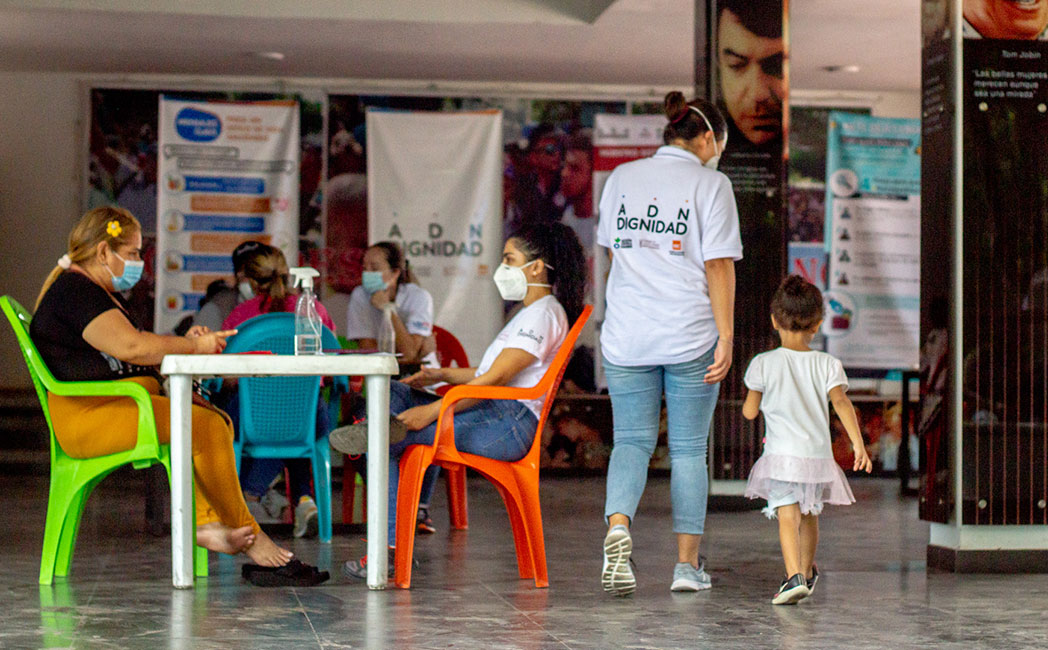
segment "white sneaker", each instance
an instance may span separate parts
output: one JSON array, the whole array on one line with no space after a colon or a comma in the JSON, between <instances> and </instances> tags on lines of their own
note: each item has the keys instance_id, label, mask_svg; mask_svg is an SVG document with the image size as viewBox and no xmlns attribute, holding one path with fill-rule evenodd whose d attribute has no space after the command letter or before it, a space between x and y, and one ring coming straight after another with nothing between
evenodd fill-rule
<instances>
[{"instance_id":1,"label":"white sneaker","mask_svg":"<svg viewBox=\"0 0 1048 650\"><path fill-rule=\"evenodd\" d=\"M313 499L307 496L303 496L295 508L293 533L295 538L312 538L317 536L318 532L318 509Z\"/></svg>"},{"instance_id":2,"label":"white sneaker","mask_svg":"<svg viewBox=\"0 0 1048 650\"><path fill-rule=\"evenodd\" d=\"M709 575L704 569L704 559L700 557L700 562L698 570L687 562L676 564L674 570L674 577L671 587L671 591L678 592L696 592L702 590L706 590L711 588L711 580Z\"/></svg>"},{"instance_id":3,"label":"white sneaker","mask_svg":"<svg viewBox=\"0 0 1048 650\"><path fill-rule=\"evenodd\" d=\"M632 539L629 531L624 525L616 525L611 528L604 539L603 550L602 586L604 591L619 596L624 596L634 593L636 586L636 580L629 562L632 550Z\"/></svg>"}]
</instances>

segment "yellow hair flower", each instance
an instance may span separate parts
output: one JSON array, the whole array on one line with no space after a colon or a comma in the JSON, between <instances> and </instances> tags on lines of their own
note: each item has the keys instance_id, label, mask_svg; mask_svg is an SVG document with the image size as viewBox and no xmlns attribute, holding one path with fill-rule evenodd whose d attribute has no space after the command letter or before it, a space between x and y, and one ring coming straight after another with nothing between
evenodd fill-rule
<instances>
[{"instance_id":1,"label":"yellow hair flower","mask_svg":"<svg viewBox=\"0 0 1048 650\"><path fill-rule=\"evenodd\" d=\"M107 223L106 231L110 236L114 238L119 237L122 232L122 228L120 224L117 220L113 220Z\"/></svg>"}]
</instances>

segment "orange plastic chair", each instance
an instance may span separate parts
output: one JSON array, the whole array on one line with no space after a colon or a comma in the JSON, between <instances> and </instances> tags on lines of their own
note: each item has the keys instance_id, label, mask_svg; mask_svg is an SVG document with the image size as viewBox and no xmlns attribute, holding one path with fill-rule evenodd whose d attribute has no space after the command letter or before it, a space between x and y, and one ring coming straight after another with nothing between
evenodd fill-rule
<instances>
[{"instance_id":1,"label":"orange plastic chair","mask_svg":"<svg viewBox=\"0 0 1048 650\"><path fill-rule=\"evenodd\" d=\"M467 478L465 466L459 466L445 470L445 479L449 509L449 515L451 526L456 529L463 530L468 528L467 489ZM460 341L448 331L438 326L434 326L433 331L438 362L441 367L450 367L454 365L461 368L466 368L470 367L468 356ZM446 385L436 389L436 393L442 396L452 389L453 385Z\"/></svg>"},{"instance_id":2,"label":"orange plastic chair","mask_svg":"<svg viewBox=\"0 0 1048 650\"><path fill-rule=\"evenodd\" d=\"M450 511L451 526L457 529L468 529L466 479L465 467L459 467L445 472L448 502L451 506ZM460 341L447 330L438 326L433 326L437 360L441 367L450 367L454 365L461 368L470 368L468 356ZM353 465L344 456L343 475L343 523L353 523L353 504L355 500L356 478L357 472ZM454 386L446 385L437 389L435 393L443 395ZM367 506L365 497L362 506L362 516L366 518Z\"/></svg>"},{"instance_id":3,"label":"orange plastic chair","mask_svg":"<svg viewBox=\"0 0 1048 650\"><path fill-rule=\"evenodd\" d=\"M397 500L395 582L399 588L410 588L412 561L418 503L423 475L427 467L434 463L449 469L473 468L496 486L505 503L513 530L519 574L522 579L533 578L537 588L548 587L548 579L539 495L539 470L542 430L577 339L592 311L592 306L587 305L569 332L550 366L538 384L529 388L516 388L497 386L455 386L443 397L433 445L412 445L406 449L400 460L400 475ZM467 398L482 399L543 399L544 403L531 448L523 458L514 462L499 461L458 451L455 447L453 404ZM454 524L457 505L452 499L449 503ZM465 509L464 491L461 506Z\"/></svg>"}]
</instances>

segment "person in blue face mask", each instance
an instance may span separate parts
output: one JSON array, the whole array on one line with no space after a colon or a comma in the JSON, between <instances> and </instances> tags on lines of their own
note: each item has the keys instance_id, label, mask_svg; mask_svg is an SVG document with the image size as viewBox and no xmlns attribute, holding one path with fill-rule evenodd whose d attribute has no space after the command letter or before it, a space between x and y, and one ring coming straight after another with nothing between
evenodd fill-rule
<instances>
[{"instance_id":1,"label":"person in blue face mask","mask_svg":"<svg viewBox=\"0 0 1048 650\"><path fill-rule=\"evenodd\" d=\"M374 244L366 250L363 260L362 283L352 292L347 310L346 338L357 341L362 348L375 348L383 318L383 310L390 309L394 328L396 349L402 363L418 362L425 366L438 367L432 333L433 323L433 300L430 293L418 285L400 247L394 242L385 241Z\"/></svg>"},{"instance_id":2,"label":"person in blue face mask","mask_svg":"<svg viewBox=\"0 0 1048 650\"><path fill-rule=\"evenodd\" d=\"M162 394L157 366L167 354L212 354L221 352L234 331L212 331L204 327L192 327L186 336L164 336L141 330L121 293L134 287L143 273L141 225L129 211L115 207L99 207L86 213L70 234L68 248L42 286L29 332L42 358L57 379L65 381L121 381L139 384L151 394L158 439L162 445L170 441L170 400ZM192 407L192 436L197 518L197 544L218 552L247 554L253 562L268 566L283 566L293 555L275 544L259 527L247 508L239 486L233 450L233 432L227 415L200 402ZM51 394L47 402L56 439L66 453L77 458L90 458L132 449L137 444L138 408L125 397L70 397Z\"/></svg>"},{"instance_id":3,"label":"person in blue face mask","mask_svg":"<svg viewBox=\"0 0 1048 650\"><path fill-rule=\"evenodd\" d=\"M250 281L245 274L245 268L252 259L266 252L267 245L259 241L249 240L238 245L232 254L235 286L231 287L223 280L216 280L220 287L213 293L210 286L206 299L201 303L199 311L192 317L192 325L203 326L216 330L222 328L222 324L237 306L253 298L255 294Z\"/></svg>"},{"instance_id":4,"label":"person in blue face mask","mask_svg":"<svg viewBox=\"0 0 1048 650\"><path fill-rule=\"evenodd\" d=\"M395 346L402 363L419 363L422 367L438 368L433 331L434 308L431 294L419 286L399 245L388 240L371 245L366 251L363 260L362 283L352 292L347 310L347 324L346 337L357 342L363 349L376 348L385 310L389 309L395 336ZM434 464L427 472L421 493L418 532L425 534L435 533L436 529L429 514L429 503L440 469Z\"/></svg>"}]
</instances>

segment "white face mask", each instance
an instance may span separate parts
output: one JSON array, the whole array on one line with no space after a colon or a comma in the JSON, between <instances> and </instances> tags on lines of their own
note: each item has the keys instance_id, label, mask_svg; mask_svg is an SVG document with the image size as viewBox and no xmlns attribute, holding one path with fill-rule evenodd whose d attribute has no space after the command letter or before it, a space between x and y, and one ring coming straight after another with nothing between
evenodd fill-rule
<instances>
[{"instance_id":1,"label":"white face mask","mask_svg":"<svg viewBox=\"0 0 1048 650\"><path fill-rule=\"evenodd\" d=\"M717 140L716 134L710 122L701 110L693 106L689 106L689 109L695 112L703 119L714 139L715 155L703 163L704 166L710 169L716 170L723 151L727 144L727 133L725 137L724 147L722 148Z\"/></svg>"},{"instance_id":2,"label":"white face mask","mask_svg":"<svg viewBox=\"0 0 1048 650\"><path fill-rule=\"evenodd\" d=\"M238 283L238 290L240 295L243 300L251 300L254 296L254 292L250 282L245 280Z\"/></svg>"},{"instance_id":3,"label":"white face mask","mask_svg":"<svg viewBox=\"0 0 1048 650\"><path fill-rule=\"evenodd\" d=\"M535 263L537 259L520 266L516 267L503 263L496 269L493 279L503 300L512 301L519 301L524 299L527 293L527 287L534 286L549 287L549 284L533 283L528 283L523 269ZM554 268L547 264L548 269Z\"/></svg>"}]
</instances>

